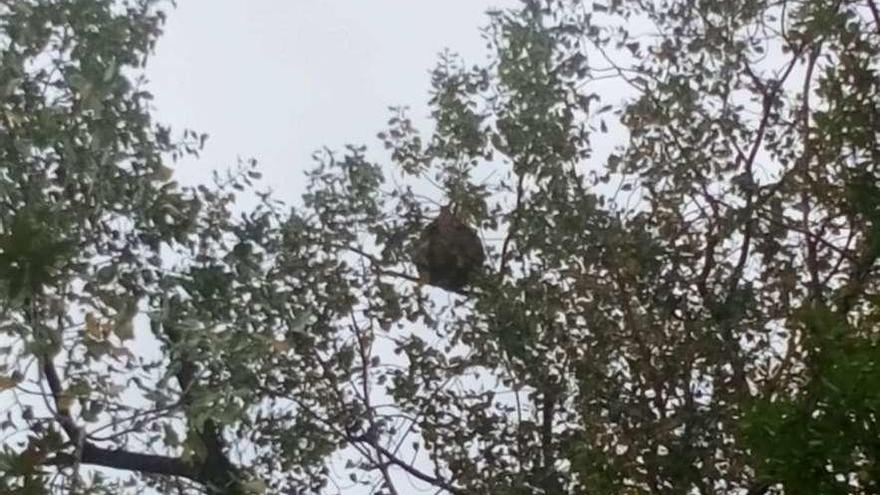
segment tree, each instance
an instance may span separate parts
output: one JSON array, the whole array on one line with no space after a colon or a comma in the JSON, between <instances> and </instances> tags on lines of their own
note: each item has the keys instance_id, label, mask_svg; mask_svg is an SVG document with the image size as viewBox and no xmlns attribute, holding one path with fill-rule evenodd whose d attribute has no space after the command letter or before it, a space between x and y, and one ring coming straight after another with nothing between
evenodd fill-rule
<instances>
[{"instance_id":1,"label":"tree","mask_svg":"<svg viewBox=\"0 0 880 495\"><path fill-rule=\"evenodd\" d=\"M291 208L252 188L259 175L253 162L193 189L173 183L168 161L198 151L205 138L187 130L180 140L150 119L149 97L137 77L164 20L158 1L65 0L0 4L3 39L0 201L0 272L5 363L0 380L7 411L0 483L25 492L112 492L128 481L107 476L94 465L127 470L136 486L220 493L345 491L330 467L345 461L345 475L376 493L402 494L401 478L451 494L674 493L875 493L880 479L878 464L877 322L880 203L878 160L880 13L873 1L747 2L529 0L519 9L494 12L484 33L492 55L487 65L471 67L447 53L432 74L432 133L422 137L403 109L395 111L381 137L389 163L370 160L363 146L319 154L301 204ZM461 295L420 284L410 253L440 208L452 203L458 218L482 232L488 263ZM261 198L254 210L233 217L236 192Z\"/></svg>"}]
</instances>

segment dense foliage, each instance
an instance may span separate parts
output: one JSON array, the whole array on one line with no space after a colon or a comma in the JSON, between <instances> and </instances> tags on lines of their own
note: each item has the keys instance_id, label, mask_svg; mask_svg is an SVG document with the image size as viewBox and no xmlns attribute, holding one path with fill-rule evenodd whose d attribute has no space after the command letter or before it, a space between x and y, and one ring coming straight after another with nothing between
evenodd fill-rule
<instances>
[{"instance_id":1,"label":"dense foliage","mask_svg":"<svg viewBox=\"0 0 880 495\"><path fill-rule=\"evenodd\" d=\"M452 54L442 56L431 79L432 132L425 136L401 109L379 136L388 160L373 161L362 146L318 156L301 203L291 208L254 189L258 165L249 162L201 187L183 187L172 180L174 159L199 152L206 138L188 130L179 136L151 120L150 96L140 75L165 18L158 0L0 0L0 403L3 407L0 488L19 493L117 493L151 486L163 493L408 493L414 486L451 494L876 493L880 490L880 378L878 257L880 253L880 13L874 1L528 0L515 10L491 13L485 36L492 54L485 65L470 67ZM487 261L465 292L448 292L421 283L411 257L426 228L447 203L482 235ZM236 193L259 197L257 208L234 215Z\"/></svg>"}]
</instances>

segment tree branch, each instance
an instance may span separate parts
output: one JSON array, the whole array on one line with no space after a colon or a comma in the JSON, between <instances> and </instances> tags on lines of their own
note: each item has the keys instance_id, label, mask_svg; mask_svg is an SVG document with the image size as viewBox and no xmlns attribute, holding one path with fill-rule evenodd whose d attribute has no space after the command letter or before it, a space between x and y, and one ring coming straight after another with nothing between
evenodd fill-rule
<instances>
[{"instance_id":1,"label":"tree branch","mask_svg":"<svg viewBox=\"0 0 880 495\"><path fill-rule=\"evenodd\" d=\"M371 400L370 379L371 346L368 348L365 337L362 332L353 313L351 314L352 328L356 336L361 362L361 369L362 391L363 395L362 402L365 409L366 416L368 423L368 431L367 435L372 435L371 439L375 440L375 436L379 435L379 426L376 420L376 413ZM384 480L387 487L392 495L399 495L390 475L387 465L380 451L376 448L377 460L376 466L379 470ZM378 442L372 442L371 445L378 445Z\"/></svg>"},{"instance_id":2,"label":"tree branch","mask_svg":"<svg viewBox=\"0 0 880 495\"><path fill-rule=\"evenodd\" d=\"M388 459L390 464L396 465L414 477L420 480L442 489L454 495L465 495L465 491L455 487L440 478L430 476L415 468L409 464L401 460L393 453L384 447L380 445L367 435L349 437L350 441L357 443L367 443Z\"/></svg>"},{"instance_id":3,"label":"tree branch","mask_svg":"<svg viewBox=\"0 0 880 495\"><path fill-rule=\"evenodd\" d=\"M50 389L57 410L56 415L59 422L72 443L82 446L77 455L61 453L45 461L45 465L73 466L80 464L98 465L117 469L172 476L180 476L199 482L196 470L188 463L179 458L138 453L117 449L107 449L98 446L84 439L85 433L76 425L66 408L62 407L64 391L61 381L51 357L43 355L41 359L43 360L42 370Z\"/></svg>"},{"instance_id":4,"label":"tree branch","mask_svg":"<svg viewBox=\"0 0 880 495\"><path fill-rule=\"evenodd\" d=\"M346 250L356 254L366 259L370 262L373 269L378 275L391 276L408 280L414 282L421 282L420 278L401 272L380 268L382 264L381 260L380 260L371 254L355 246L337 245L333 244L333 248Z\"/></svg>"},{"instance_id":5,"label":"tree branch","mask_svg":"<svg viewBox=\"0 0 880 495\"><path fill-rule=\"evenodd\" d=\"M205 448L206 454L197 470L196 479L206 485L217 493L240 493L237 469L228 458L224 451L225 447L220 426L213 419L206 419L203 424L202 430L197 432ZM193 361L185 356L179 356L181 365L175 376L184 395L183 402L187 401L186 393L195 385L197 366ZM179 343L181 339L178 329L170 324L162 323L162 329L169 340L173 344Z\"/></svg>"},{"instance_id":6,"label":"tree branch","mask_svg":"<svg viewBox=\"0 0 880 495\"><path fill-rule=\"evenodd\" d=\"M79 462L86 464L95 465L117 469L144 473L183 477L194 481L198 481L194 468L179 458L157 455L145 454L116 449L109 449L100 447L85 441ZM77 460L75 456L68 454L63 453L53 456L42 463L46 465L69 466L74 465Z\"/></svg>"},{"instance_id":7,"label":"tree branch","mask_svg":"<svg viewBox=\"0 0 880 495\"><path fill-rule=\"evenodd\" d=\"M875 22L875 27L878 33L880 33L880 11L877 6L874 0L866 0L869 7Z\"/></svg>"},{"instance_id":8,"label":"tree branch","mask_svg":"<svg viewBox=\"0 0 880 495\"><path fill-rule=\"evenodd\" d=\"M499 276L503 278L507 266L509 255L508 251L512 237L515 233L517 227L524 194L524 183L525 173L522 173L518 178L515 209L512 213L513 218L509 227L503 243L499 271Z\"/></svg>"}]
</instances>

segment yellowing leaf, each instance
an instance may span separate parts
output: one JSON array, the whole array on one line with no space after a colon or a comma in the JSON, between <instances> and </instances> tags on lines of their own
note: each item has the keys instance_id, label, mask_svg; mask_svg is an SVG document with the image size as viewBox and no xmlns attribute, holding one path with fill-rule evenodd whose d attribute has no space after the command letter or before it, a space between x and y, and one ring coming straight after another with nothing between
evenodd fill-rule
<instances>
[{"instance_id":1,"label":"yellowing leaf","mask_svg":"<svg viewBox=\"0 0 880 495\"><path fill-rule=\"evenodd\" d=\"M58 399L57 404L58 409L60 413L65 414L69 413L70 408L76 398L74 395L67 393L62 393Z\"/></svg>"},{"instance_id":2,"label":"yellowing leaf","mask_svg":"<svg viewBox=\"0 0 880 495\"><path fill-rule=\"evenodd\" d=\"M102 340L104 336L103 333L102 326L98 320L92 312L86 313L85 322L85 331L87 335L91 338L95 340Z\"/></svg>"},{"instance_id":3,"label":"yellowing leaf","mask_svg":"<svg viewBox=\"0 0 880 495\"><path fill-rule=\"evenodd\" d=\"M41 448L33 442L20 455L19 459L21 463L22 470L26 473L30 474L34 474L38 472L37 469L47 456L47 452Z\"/></svg>"},{"instance_id":4,"label":"yellowing leaf","mask_svg":"<svg viewBox=\"0 0 880 495\"><path fill-rule=\"evenodd\" d=\"M14 376L0 376L0 391L9 389L15 387L20 381L20 379Z\"/></svg>"},{"instance_id":5,"label":"yellowing leaf","mask_svg":"<svg viewBox=\"0 0 880 495\"><path fill-rule=\"evenodd\" d=\"M271 345L273 352L278 353L282 353L287 352L290 348L290 344L285 340L273 340Z\"/></svg>"}]
</instances>

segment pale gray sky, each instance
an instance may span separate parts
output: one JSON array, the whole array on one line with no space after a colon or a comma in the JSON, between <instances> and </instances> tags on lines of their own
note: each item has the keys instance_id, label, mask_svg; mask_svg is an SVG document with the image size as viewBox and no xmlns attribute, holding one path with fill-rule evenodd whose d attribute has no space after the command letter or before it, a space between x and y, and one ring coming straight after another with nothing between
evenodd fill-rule
<instances>
[{"instance_id":1,"label":"pale gray sky","mask_svg":"<svg viewBox=\"0 0 880 495\"><path fill-rule=\"evenodd\" d=\"M407 105L417 126L428 128L429 73L442 49L449 48L471 63L484 61L487 51L479 29L487 23L487 8L517 5L517 0L215 0L181 0L179 8L170 12L168 24L147 71L155 98L156 119L177 129L190 128L211 135L201 159L176 166L175 178L187 183L207 181L213 169L224 169L235 164L237 157L259 159L265 183L274 189L276 197L295 204L303 190L303 172L313 165L312 152L324 146L340 150L345 144L366 144L375 150L382 148L375 135L385 127L390 106ZM401 474L398 481L403 492L430 493L429 489ZM345 482L344 453L331 463L339 480ZM371 490L348 483L343 493L361 495Z\"/></svg>"},{"instance_id":2,"label":"pale gray sky","mask_svg":"<svg viewBox=\"0 0 880 495\"><path fill-rule=\"evenodd\" d=\"M301 192L302 172L311 165L311 153L322 146L339 149L346 143L379 145L374 136L386 125L389 105L409 105L415 122L426 122L429 75L440 51L448 47L472 63L482 60L487 52L479 30L487 21L485 11L491 7L517 5L513 0L186 0L170 13L166 31L148 68L159 120L181 131L185 126L211 135L201 160L178 167L176 177L184 181L205 180L212 169L233 166L237 157L259 159L265 180L282 200L295 201Z\"/></svg>"}]
</instances>

